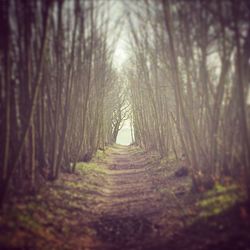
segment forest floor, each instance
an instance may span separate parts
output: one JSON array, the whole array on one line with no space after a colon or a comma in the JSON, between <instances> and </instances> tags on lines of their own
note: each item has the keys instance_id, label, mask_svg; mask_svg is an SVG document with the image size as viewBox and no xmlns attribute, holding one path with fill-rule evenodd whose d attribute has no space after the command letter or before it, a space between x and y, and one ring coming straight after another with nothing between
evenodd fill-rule
<instances>
[{"instance_id":1,"label":"forest floor","mask_svg":"<svg viewBox=\"0 0 250 250\"><path fill-rule=\"evenodd\" d=\"M211 249L230 250L250 249L250 215L242 200L244 195L240 188L235 184L224 186L217 184L213 190L199 194L191 193L191 178L187 175L176 176L176 170L179 166L169 160L160 160L156 154L146 153L135 147L128 147L116 145L103 152L99 151L93 160L89 163L79 163L75 174L62 174L60 179L52 183L46 183L36 195L16 195L8 201L0 215L0 249L54 249L77 250L83 249L104 250L113 249L154 250L201 249L206 250Z\"/></svg>"}]
</instances>

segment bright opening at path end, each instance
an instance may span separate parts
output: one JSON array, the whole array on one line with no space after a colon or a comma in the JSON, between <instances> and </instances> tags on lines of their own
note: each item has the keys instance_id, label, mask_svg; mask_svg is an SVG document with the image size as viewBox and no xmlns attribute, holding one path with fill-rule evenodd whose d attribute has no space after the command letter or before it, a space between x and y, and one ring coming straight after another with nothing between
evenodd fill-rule
<instances>
[{"instance_id":1,"label":"bright opening at path end","mask_svg":"<svg viewBox=\"0 0 250 250\"><path fill-rule=\"evenodd\" d=\"M127 123L125 122L123 126L119 132L117 138L116 143L122 145L128 145L132 144L133 141L132 136L133 130L129 123Z\"/></svg>"}]
</instances>

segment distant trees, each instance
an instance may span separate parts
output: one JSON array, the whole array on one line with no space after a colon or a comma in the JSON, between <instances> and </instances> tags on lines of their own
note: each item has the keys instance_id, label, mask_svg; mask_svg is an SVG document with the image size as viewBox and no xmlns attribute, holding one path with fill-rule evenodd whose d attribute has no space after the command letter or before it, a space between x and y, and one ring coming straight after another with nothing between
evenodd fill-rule
<instances>
[{"instance_id":1,"label":"distant trees","mask_svg":"<svg viewBox=\"0 0 250 250\"><path fill-rule=\"evenodd\" d=\"M215 178L222 175L238 176L244 174L249 191L250 175L249 150L249 106L247 102L249 90L250 21L250 8L249 1L240 0L236 2L232 0L218 1L186 1L180 0L176 1L164 0L160 2L144 0L137 3L137 7L130 5L134 11L130 18L130 25L134 60L131 60L129 79L131 84L131 89L135 137L137 143L147 149L157 150L162 156L174 154L178 157L183 153L187 156L192 172L193 182L196 189L202 188L206 182L214 182ZM135 31L140 29L140 33Z\"/></svg>"},{"instance_id":2,"label":"distant trees","mask_svg":"<svg viewBox=\"0 0 250 250\"><path fill-rule=\"evenodd\" d=\"M131 111L130 106L128 92L128 86L125 85L125 80L115 72L114 73L113 77L114 83L111 82L110 89L108 89L108 92L107 97L104 104L104 113L106 124L106 131L107 131L105 140L108 144L112 144L115 143L119 132L124 124L124 122L130 118Z\"/></svg>"},{"instance_id":3,"label":"distant trees","mask_svg":"<svg viewBox=\"0 0 250 250\"><path fill-rule=\"evenodd\" d=\"M104 106L114 83L114 70L112 66L112 52L107 42L109 19L107 14L100 13L108 2L90 1L69 1L59 0L49 1L45 0L41 1L34 0L28 1L14 1L2 0L0 6L0 85L1 89L0 100L0 139L1 143L0 160L0 199L1 205L8 188L19 190L27 189L33 191L38 184L41 177L52 180L56 179L61 171L74 171L74 164L81 160L89 160L97 149L105 146L109 128L107 124L113 119L113 104L109 103L110 113L105 113Z\"/></svg>"}]
</instances>

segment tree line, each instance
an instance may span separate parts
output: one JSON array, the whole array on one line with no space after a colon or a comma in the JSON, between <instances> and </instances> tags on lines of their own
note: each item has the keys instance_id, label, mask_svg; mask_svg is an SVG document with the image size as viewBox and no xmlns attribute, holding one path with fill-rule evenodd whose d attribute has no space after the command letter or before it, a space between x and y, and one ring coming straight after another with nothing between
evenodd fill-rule
<instances>
[{"instance_id":1,"label":"tree line","mask_svg":"<svg viewBox=\"0 0 250 250\"><path fill-rule=\"evenodd\" d=\"M131 88L131 98L135 136L136 143L147 150L157 150L161 156L175 157L179 159L182 155L186 157L191 170L194 188L197 189L215 182L216 178L223 176L243 177L250 196L250 165L249 118L250 49L250 2L245 0L236 1L232 0L211 1L197 0L193 1L175 0L150 1L145 0L129 4L128 16L131 42L131 56L128 69L128 78Z\"/></svg>"},{"instance_id":2,"label":"tree line","mask_svg":"<svg viewBox=\"0 0 250 250\"><path fill-rule=\"evenodd\" d=\"M103 149L109 143L114 142L114 129L110 131L112 124L116 118L119 88L117 84L118 76L114 68L112 59L114 44L110 44L107 38L111 24L109 18L110 1L88 1L42 0L14 1L2 0L0 6L0 104L0 139L1 143L0 160L0 203L2 204L7 191L26 190L33 192L44 180L55 180L59 175L61 171L74 172L76 163L80 161L89 161L98 148Z\"/></svg>"}]
</instances>

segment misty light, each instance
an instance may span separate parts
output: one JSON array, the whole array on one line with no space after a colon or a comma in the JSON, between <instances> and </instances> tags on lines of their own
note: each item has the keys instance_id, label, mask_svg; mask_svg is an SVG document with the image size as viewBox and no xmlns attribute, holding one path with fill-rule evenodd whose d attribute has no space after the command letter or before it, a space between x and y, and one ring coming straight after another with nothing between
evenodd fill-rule
<instances>
[{"instance_id":1,"label":"misty light","mask_svg":"<svg viewBox=\"0 0 250 250\"><path fill-rule=\"evenodd\" d=\"M129 145L133 143L133 129L131 125L131 121L129 120L127 120L124 124L121 129L118 133L118 134L117 138L116 143L122 145Z\"/></svg>"}]
</instances>

